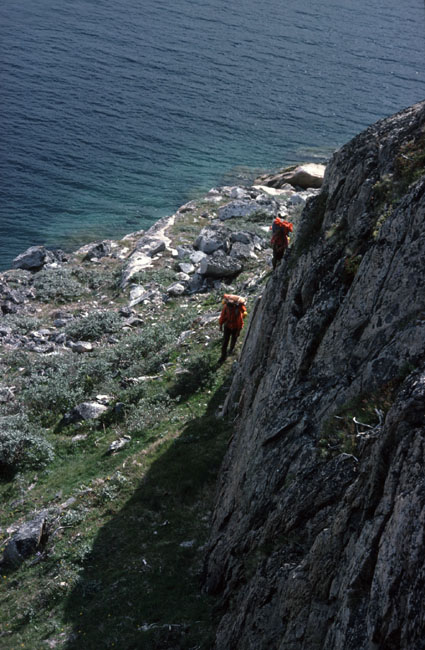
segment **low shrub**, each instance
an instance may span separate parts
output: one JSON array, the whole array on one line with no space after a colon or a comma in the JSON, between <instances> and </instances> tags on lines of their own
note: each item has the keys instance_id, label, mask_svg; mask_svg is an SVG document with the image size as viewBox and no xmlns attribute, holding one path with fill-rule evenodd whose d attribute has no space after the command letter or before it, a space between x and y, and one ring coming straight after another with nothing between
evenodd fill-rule
<instances>
[{"instance_id":1,"label":"low shrub","mask_svg":"<svg viewBox=\"0 0 425 650\"><path fill-rule=\"evenodd\" d=\"M126 423L130 434L134 436L143 432L156 426L162 421L169 417L173 401L168 394L161 391L152 396L142 398L137 404L132 407L127 416Z\"/></svg>"},{"instance_id":2,"label":"low shrub","mask_svg":"<svg viewBox=\"0 0 425 650\"><path fill-rule=\"evenodd\" d=\"M15 333L26 334L31 331L38 330L41 326L41 321L37 318L25 315L7 314L2 319L2 325L12 327Z\"/></svg>"},{"instance_id":3,"label":"low shrub","mask_svg":"<svg viewBox=\"0 0 425 650\"><path fill-rule=\"evenodd\" d=\"M86 292L86 290L78 281L73 274L72 270L63 268L59 269L51 269L47 268L38 272L34 277L33 284L36 291L37 299L42 302L51 302L64 303L73 301Z\"/></svg>"},{"instance_id":4,"label":"low shrub","mask_svg":"<svg viewBox=\"0 0 425 650\"><path fill-rule=\"evenodd\" d=\"M203 390L211 384L215 377L216 369L214 354L211 352L201 352L192 358L182 374L178 375L175 382L169 389L169 393L172 398L186 399L199 390Z\"/></svg>"},{"instance_id":5,"label":"low shrub","mask_svg":"<svg viewBox=\"0 0 425 650\"><path fill-rule=\"evenodd\" d=\"M54 453L52 445L43 437L41 430L29 422L28 418L22 415L16 415L0 418L0 467L4 472L6 476L23 469L34 469L43 468L54 459Z\"/></svg>"},{"instance_id":6,"label":"low shrub","mask_svg":"<svg viewBox=\"0 0 425 650\"><path fill-rule=\"evenodd\" d=\"M113 334L120 330L122 323L121 319L117 313L109 310L110 311L95 312L85 317L82 317L71 322L65 329L66 335L76 340L97 340L105 334Z\"/></svg>"},{"instance_id":7,"label":"low shrub","mask_svg":"<svg viewBox=\"0 0 425 650\"><path fill-rule=\"evenodd\" d=\"M42 424L48 426L54 423L58 416L71 408L84 397L84 387L80 382L77 374L78 370L71 358L58 358L56 363L49 367L38 366L32 374L27 377L22 390L22 398L24 406L37 417Z\"/></svg>"}]
</instances>

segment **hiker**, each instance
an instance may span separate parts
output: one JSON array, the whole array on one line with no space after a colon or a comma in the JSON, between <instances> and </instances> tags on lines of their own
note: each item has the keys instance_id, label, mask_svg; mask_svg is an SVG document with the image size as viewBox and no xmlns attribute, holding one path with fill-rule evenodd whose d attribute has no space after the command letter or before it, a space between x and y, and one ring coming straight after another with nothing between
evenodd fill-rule
<instances>
[{"instance_id":1,"label":"hiker","mask_svg":"<svg viewBox=\"0 0 425 650\"><path fill-rule=\"evenodd\" d=\"M273 250L273 257L272 261L273 269L275 269L282 259L283 255L289 244L289 233L293 231L293 224L277 216L274 220L271 228L272 232L272 237L270 243Z\"/></svg>"},{"instance_id":2,"label":"hiker","mask_svg":"<svg viewBox=\"0 0 425 650\"><path fill-rule=\"evenodd\" d=\"M219 363L224 362L227 356L227 349L230 340L229 353L232 353L241 330L244 324L244 319L247 314L245 303L245 299L239 296L230 294L224 294L223 299L223 306L219 320L220 330L222 332L224 327L221 357Z\"/></svg>"}]
</instances>

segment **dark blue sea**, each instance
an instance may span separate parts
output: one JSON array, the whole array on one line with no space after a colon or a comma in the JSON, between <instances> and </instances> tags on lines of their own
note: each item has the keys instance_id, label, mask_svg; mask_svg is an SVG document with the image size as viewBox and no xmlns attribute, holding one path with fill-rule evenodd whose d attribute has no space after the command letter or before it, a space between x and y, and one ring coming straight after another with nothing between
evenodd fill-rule
<instances>
[{"instance_id":1,"label":"dark blue sea","mask_svg":"<svg viewBox=\"0 0 425 650\"><path fill-rule=\"evenodd\" d=\"M321 160L369 124L425 97L425 24L423 0L262 0L94 0L0 0L0 269L10 268L12 258L34 243L69 249L102 238L114 238L145 227L216 184L245 182L258 172L300 161Z\"/></svg>"}]
</instances>

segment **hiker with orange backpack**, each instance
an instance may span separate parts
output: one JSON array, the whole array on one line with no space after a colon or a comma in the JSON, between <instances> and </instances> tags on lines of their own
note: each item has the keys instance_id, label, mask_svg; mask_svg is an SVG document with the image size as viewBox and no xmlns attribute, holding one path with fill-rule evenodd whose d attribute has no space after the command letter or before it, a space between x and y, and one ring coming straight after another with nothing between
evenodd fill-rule
<instances>
[{"instance_id":1,"label":"hiker with orange backpack","mask_svg":"<svg viewBox=\"0 0 425 650\"><path fill-rule=\"evenodd\" d=\"M272 237L270 243L273 250L273 257L272 261L273 269L275 269L277 265L281 260L285 251L289 244L289 233L293 231L293 224L277 216L274 220L271 228L272 232Z\"/></svg>"},{"instance_id":2,"label":"hiker with orange backpack","mask_svg":"<svg viewBox=\"0 0 425 650\"><path fill-rule=\"evenodd\" d=\"M219 363L224 362L227 356L227 349L230 340L229 353L232 353L241 330L244 324L244 319L247 315L247 311L245 305L245 299L239 296L230 294L224 294L222 303L223 307L219 318L220 332L224 329L223 336L221 357Z\"/></svg>"}]
</instances>

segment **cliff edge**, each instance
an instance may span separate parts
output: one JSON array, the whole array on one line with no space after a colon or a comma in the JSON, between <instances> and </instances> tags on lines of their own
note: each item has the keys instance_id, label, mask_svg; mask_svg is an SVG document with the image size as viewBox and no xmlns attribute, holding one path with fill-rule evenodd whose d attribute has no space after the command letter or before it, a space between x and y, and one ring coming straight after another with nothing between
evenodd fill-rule
<instances>
[{"instance_id":1,"label":"cliff edge","mask_svg":"<svg viewBox=\"0 0 425 650\"><path fill-rule=\"evenodd\" d=\"M294 243L258 301L225 408L235 414L238 423L221 472L205 573L206 590L221 596L221 619L216 638L216 650L298 650L425 649L425 565L423 557L425 512L425 419L425 101L370 127L336 153L328 165L321 193L307 202Z\"/></svg>"}]
</instances>

